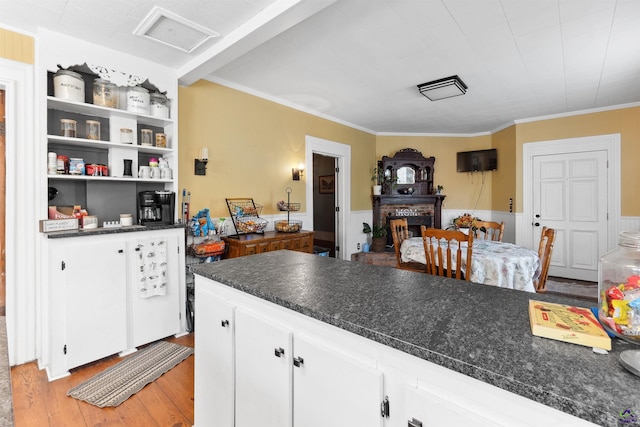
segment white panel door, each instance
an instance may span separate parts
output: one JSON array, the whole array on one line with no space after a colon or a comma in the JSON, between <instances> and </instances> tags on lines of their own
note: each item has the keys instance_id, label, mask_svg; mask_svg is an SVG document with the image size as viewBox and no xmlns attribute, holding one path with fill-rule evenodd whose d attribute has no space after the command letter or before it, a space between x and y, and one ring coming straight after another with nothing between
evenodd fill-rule
<instances>
[{"instance_id":1,"label":"white panel door","mask_svg":"<svg viewBox=\"0 0 640 427\"><path fill-rule=\"evenodd\" d=\"M68 369L82 365L125 350L127 346L127 308L125 243L117 241L106 241L99 244L94 243L70 245L64 249L65 269L65 300L67 363Z\"/></svg>"},{"instance_id":2,"label":"white panel door","mask_svg":"<svg viewBox=\"0 0 640 427\"><path fill-rule=\"evenodd\" d=\"M290 427L292 420L292 397L291 362L292 334L290 330L270 320L238 307L235 314L236 376L236 396L235 427Z\"/></svg>"},{"instance_id":3,"label":"white panel door","mask_svg":"<svg viewBox=\"0 0 640 427\"><path fill-rule=\"evenodd\" d=\"M294 368L294 425L308 427L371 427L384 425L380 411L380 406L383 400L383 376L382 372L329 348L325 347L296 335L294 342L294 362L298 362Z\"/></svg>"},{"instance_id":4,"label":"white panel door","mask_svg":"<svg viewBox=\"0 0 640 427\"><path fill-rule=\"evenodd\" d=\"M196 426L216 426L230 427L234 425L234 325L234 307L225 300L216 296L203 285L196 284L195 311L197 315L195 319L196 324L195 345L196 352L194 385L195 393L194 413ZM196 275L196 282L200 281Z\"/></svg>"},{"instance_id":5,"label":"white panel door","mask_svg":"<svg viewBox=\"0 0 640 427\"><path fill-rule=\"evenodd\" d=\"M597 281L597 274L599 254L606 253L607 246L607 151L584 152L534 156L533 161L533 191L534 229L532 247L537 247L542 226L553 228L557 231L549 275L584 280Z\"/></svg>"}]
</instances>

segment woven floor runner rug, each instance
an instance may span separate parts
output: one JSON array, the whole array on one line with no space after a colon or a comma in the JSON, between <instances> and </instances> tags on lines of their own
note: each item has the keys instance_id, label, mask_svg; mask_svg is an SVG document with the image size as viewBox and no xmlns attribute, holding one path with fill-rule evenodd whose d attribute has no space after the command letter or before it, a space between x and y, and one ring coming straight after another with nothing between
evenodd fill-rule
<instances>
[{"instance_id":1,"label":"woven floor runner rug","mask_svg":"<svg viewBox=\"0 0 640 427\"><path fill-rule=\"evenodd\" d=\"M164 341L160 341L141 350L115 365L108 368L103 372L72 388L68 391L67 395L102 408L119 405L133 395L190 356L194 352L192 348Z\"/></svg>"}]
</instances>

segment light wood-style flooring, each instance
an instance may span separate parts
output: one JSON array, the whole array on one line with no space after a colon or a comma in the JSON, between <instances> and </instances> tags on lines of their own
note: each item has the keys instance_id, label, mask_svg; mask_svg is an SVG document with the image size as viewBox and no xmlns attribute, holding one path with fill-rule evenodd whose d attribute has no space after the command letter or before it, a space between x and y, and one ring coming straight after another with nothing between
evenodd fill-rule
<instances>
[{"instance_id":1,"label":"light wood-style flooring","mask_svg":"<svg viewBox=\"0 0 640 427\"><path fill-rule=\"evenodd\" d=\"M11 368L11 375L15 427L83 427L90 426L165 427L194 426L194 355L188 358L115 408L100 408L67 396L68 390L122 360L116 355L72 370L70 376L51 382L47 380L46 371L38 369L36 361ZM190 347L194 347L194 333L178 338L169 338L166 340Z\"/></svg>"}]
</instances>

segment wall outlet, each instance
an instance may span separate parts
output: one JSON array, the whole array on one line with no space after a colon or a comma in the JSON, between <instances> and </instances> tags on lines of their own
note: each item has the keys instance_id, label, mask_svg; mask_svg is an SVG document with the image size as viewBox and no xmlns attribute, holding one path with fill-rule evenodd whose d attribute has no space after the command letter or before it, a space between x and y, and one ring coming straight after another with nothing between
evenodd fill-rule
<instances>
[{"instance_id":1,"label":"wall outlet","mask_svg":"<svg viewBox=\"0 0 640 427\"><path fill-rule=\"evenodd\" d=\"M361 248L361 244L359 243L357 243L357 250L359 251Z\"/></svg>"}]
</instances>

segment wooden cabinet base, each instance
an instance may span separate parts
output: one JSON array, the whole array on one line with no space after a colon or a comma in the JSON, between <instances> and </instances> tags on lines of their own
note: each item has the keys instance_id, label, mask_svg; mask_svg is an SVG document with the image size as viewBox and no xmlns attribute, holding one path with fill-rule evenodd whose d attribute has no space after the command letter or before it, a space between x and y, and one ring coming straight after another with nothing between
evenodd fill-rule
<instances>
[{"instance_id":1,"label":"wooden cabinet base","mask_svg":"<svg viewBox=\"0 0 640 427\"><path fill-rule=\"evenodd\" d=\"M268 231L261 234L251 234L241 235L237 237L222 237L228 248L225 258L233 258L284 249L292 250L309 253L313 253L313 231L303 231L293 233L285 233L273 231Z\"/></svg>"}]
</instances>

